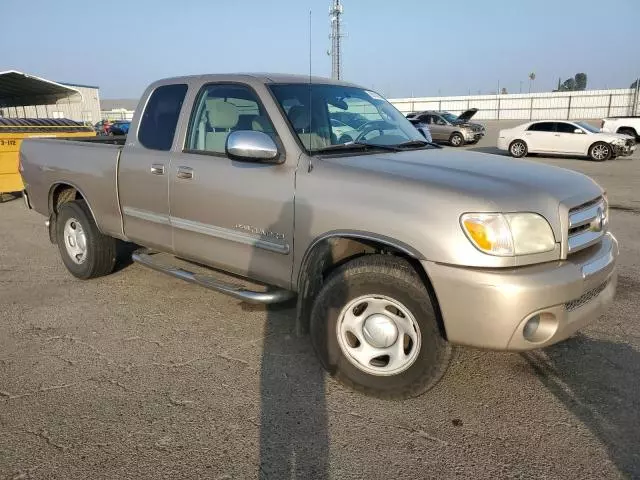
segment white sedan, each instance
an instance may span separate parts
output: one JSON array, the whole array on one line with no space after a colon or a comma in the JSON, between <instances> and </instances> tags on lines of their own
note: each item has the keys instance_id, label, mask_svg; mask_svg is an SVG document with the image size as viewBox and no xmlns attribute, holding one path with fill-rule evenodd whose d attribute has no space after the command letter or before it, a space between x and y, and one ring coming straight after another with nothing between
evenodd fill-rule
<instances>
[{"instance_id":1,"label":"white sedan","mask_svg":"<svg viewBox=\"0 0 640 480\"><path fill-rule=\"evenodd\" d=\"M497 144L498 148L509 152L513 157L520 158L530 153L544 153L586 156L595 161L602 161L619 156L631 155L635 149L635 139L627 135L611 133L605 133L585 122L579 122L555 120L547 120L527 123L510 129L500 130Z\"/></svg>"}]
</instances>

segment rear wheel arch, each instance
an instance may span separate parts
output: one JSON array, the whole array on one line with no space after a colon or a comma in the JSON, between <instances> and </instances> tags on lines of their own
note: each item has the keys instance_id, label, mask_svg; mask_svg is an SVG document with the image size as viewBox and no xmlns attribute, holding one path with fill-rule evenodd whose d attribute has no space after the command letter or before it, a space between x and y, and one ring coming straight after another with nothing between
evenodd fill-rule
<instances>
[{"instance_id":1,"label":"rear wheel arch","mask_svg":"<svg viewBox=\"0 0 640 480\"><path fill-rule=\"evenodd\" d=\"M93 209L87 198L80 188L69 182L57 182L50 187L48 198L49 226L49 235L52 243L56 243L55 232L55 224L59 209L63 203L79 200L84 201L98 230L102 233Z\"/></svg>"},{"instance_id":2,"label":"rear wheel arch","mask_svg":"<svg viewBox=\"0 0 640 480\"><path fill-rule=\"evenodd\" d=\"M638 138L638 133L635 128L631 127L624 126L618 128L616 133L623 134L631 135L635 137L636 138Z\"/></svg>"},{"instance_id":3,"label":"rear wheel arch","mask_svg":"<svg viewBox=\"0 0 640 480\"><path fill-rule=\"evenodd\" d=\"M403 258L409 262L420 278L431 296L441 334L447 340L445 328L435 291L432 283L419 260L424 260L424 256L414 248L404 243L388 237L373 234L366 232L333 232L319 237L310 244L303 257L296 281L298 295L297 300L297 327L298 333L308 333L310 316L314 301L321 289L326 278L336 269L345 263L356 258L367 255L384 254Z\"/></svg>"}]
</instances>

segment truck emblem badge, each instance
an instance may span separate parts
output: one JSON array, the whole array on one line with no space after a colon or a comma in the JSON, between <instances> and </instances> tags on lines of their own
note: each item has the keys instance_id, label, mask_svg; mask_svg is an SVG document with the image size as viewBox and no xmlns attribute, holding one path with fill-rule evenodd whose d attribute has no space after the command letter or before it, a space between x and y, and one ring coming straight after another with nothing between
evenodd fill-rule
<instances>
[{"instance_id":1,"label":"truck emblem badge","mask_svg":"<svg viewBox=\"0 0 640 480\"><path fill-rule=\"evenodd\" d=\"M249 225L241 224L235 224L234 228L265 237L267 237L279 240L283 240L286 236L282 233L270 231L264 229Z\"/></svg>"}]
</instances>

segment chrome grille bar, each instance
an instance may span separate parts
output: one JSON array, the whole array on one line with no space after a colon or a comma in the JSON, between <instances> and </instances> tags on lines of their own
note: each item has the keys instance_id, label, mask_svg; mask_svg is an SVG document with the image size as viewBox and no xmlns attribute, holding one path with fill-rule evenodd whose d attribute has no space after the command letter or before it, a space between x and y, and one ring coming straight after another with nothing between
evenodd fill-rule
<instances>
[{"instance_id":1,"label":"chrome grille bar","mask_svg":"<svg viewBox=\"0 0 640 480\"><path fill-rule=\"evenodd\" d=\"M607 207L604 198L600 197L570 210L569 215L568 242L568 253L570 254L593 245L599 241L606 231L607 217Z\"/></svg>"}]
</instances>

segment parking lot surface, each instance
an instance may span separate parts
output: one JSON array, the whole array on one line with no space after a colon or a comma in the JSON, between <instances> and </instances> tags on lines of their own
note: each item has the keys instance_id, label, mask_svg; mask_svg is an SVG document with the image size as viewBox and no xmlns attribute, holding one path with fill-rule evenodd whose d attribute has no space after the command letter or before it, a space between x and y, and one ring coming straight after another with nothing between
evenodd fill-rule
<instances>
[{"instance_id":1,"label":"parking lot surface","mask_svg":"<svg viewBox=\"0 0 640 480\"><path fill-rule=\"evenodd\" d=\"M620 241L619 286L616 302L604 317L565 343L521 355L461 349L444 379L429 393L410 401L394 402L371 399L344 388L323 374L307 338L295 336L294 309L254 307L140 267L123 264L116 273L94 281L78 281L65 271L56 246L49 244L42 217L26 210L20 199L0 204L0 479L50 478L71 479L132 478L295 479L460 478L640 478L640 155L602 163L567 158L530 158L587 173L607 189L612 206L611 228ZM467 149L493 153L498 129L512 124L489 122L487 138Z\"/></svg>"}]
</instances>

